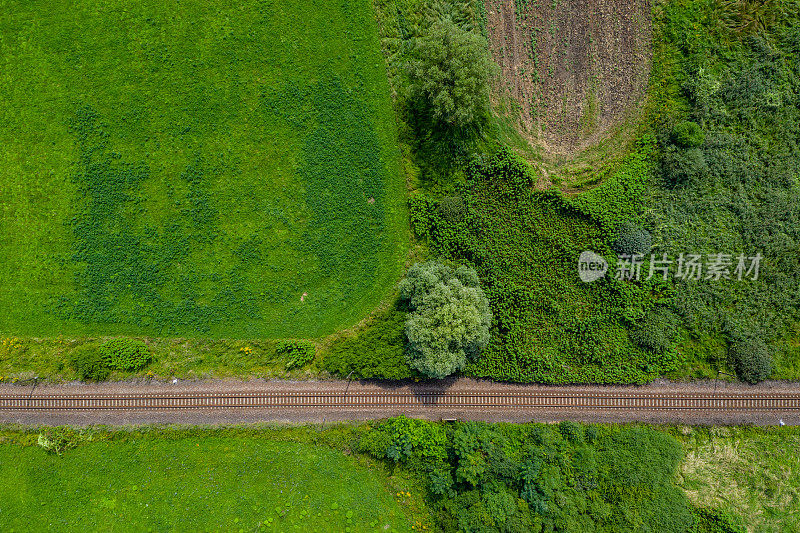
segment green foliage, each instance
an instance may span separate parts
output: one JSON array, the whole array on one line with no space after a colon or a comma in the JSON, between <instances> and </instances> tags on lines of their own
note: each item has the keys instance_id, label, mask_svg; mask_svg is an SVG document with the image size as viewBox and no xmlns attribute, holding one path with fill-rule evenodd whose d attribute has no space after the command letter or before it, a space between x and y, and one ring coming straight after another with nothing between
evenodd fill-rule
<instances>
[{"instance_id":1,"label":"green foliage","mask_svg":"<svg viewBox=\"0 0 800 533\"><path fill-rule=\"evenodd\" d=\"M632 255L637 254L645 254L649 253L652 246L652 236L648 231L635 224L626 221L617 228L617 236L612 246L615 252L622 254Z\"/></svg>"},{"instance_id":2,"label":"green foliage","mask_svg":"<svg viewBox=\"0 0 800 533\"><path fill-rule=\"evenodd\" d=\"M276 353L281 356L287 358L286 369L302 368L313 361L316 354L316 347L313 342L300 340L293 340L291 341L279 341L276 346Z\"/></svg>"},{"instance_id":3,"label":"green foliage","mask_svg":"<svg viewBox=\"0 0 800 533\"><path fill-rule=\"evenodd\" d=\"M457 224L464 219L466 212L466 207L463 199L459 196L449 196L441 199L437 205L437 215L449 224Z\"/></svg>"},{"instance_id":4,"label":"green foliage","mask_svg":"<svg viewBox=\"0 0 800 533\"><path fill-rule=\"evenodd\" d=\"M717 370L717 342L734 343L743 335L762 339L773 353L783 350L782 359L793 358L780 341L798 321L800 314L800 259L797 250L800 245L800 213L798 167L800 156L800 65L796 60L800 51L798 2L791 0L769 2L688 0L667 3L655 13L654 36L658 44L653 64L664 67L651 83L651 87L671 87L670 93L658 93L653 127L657 137L661 179L650 189L646 226L654 229L654 241L667 255L731 253L735 268L738 254L763 256L758 280L707 282L676 282L673 306L693 338L684 350L692 365ZM769 375L768 357L741 354L729 362L748 363L743 375L755 381ZM679 124L671 133L669 125Z\"/></svg>"},{"instance_id":5,"label":"green foliage","mask_svg":"<svg viewBox=\"0 0 800 533\"><path fill-rule=\"evenodd\" d=\"M583 442L584 438L584 426L574 422L566 420L560 422L558 426L561 434L566 440L574 444L579 444Z\"/></svg>"},{"instance_id":6,"label":"green foliage","mask_svg":"<svg viewBox=\"0 0 800 533\"><path fill-rule=\"evenodd\" d=\"M421 420L401 416L390 419L381 426L381 432L386 434L390 437L389 444L384 451L385 457L398 461L412 459L432 463L433 467L439 467L447 458L447 437L442 426L434 424Z\"/></svg>"},{"instance_id":7,"label":"green foliage","mask_svg":"<svg viewBox=\"0 0 800 533\"><path fill-rule=\"evenodd\" d=\"M692 148L682 149L670 146L663 152L661 161L663 181L667 187L674 187L696 183L707 177L710 171L703 151L697 148Z\"/></svg>"},{"instance_id":8,"label":"green foliage","mask_svg":"<svg viewBox=\"0 0 800 533\"><path fill-rule=\"evenodd\" d=\"M9 237L0 254L0 270L10 290L0 293L0 307L11 310L0 318L0 331L33 337L90 335L209 338L319 337L359 322L383 299L399 277L408 246L404 180L400 176L397 130L372 4L364 0L314 6L283 0L273 2L220 0L212 10L200 3L166 4L152 0L139 1L134 9L125 0L112 0L99 7L87 1L47 6L15 1L0 12L0 55L4 77L0 106L11 115L0 135L0 190L7 192L0 210L0 234ZM49 28L21 41L18 21L38 21ZM25 152L26 164L15 156Z\"/></svg>"},{"instance_id":9,"label":"green foliage","mask_svg":"<svg viewBox=\"0 0 800 533\"><path fill-rule=\"evenodd\" d=\"M700 125L695 122L689 121L681 121L674 126L671 134L672 142L679 146L686 148L698 147L703 144L705 137L704 133Z\"/></svg>"},{"instance_id":10,"label":"green foliage","mask_svg":"<svg viewBox=\"0 0 800 533\"><path fill-rule=\"evenodd\" d=\"M69 450L76 448L81 444L94 441L97 435L95 430L92 428L75 429L71 427L63 426L48 428L38 434L36 444L47 452L60 456Z\"/></svg>"},{"instance_id":11,"label":"green foliage","mask_svg":"<svg viewBox=\"0 0 800 533\"><path fill-rule=\"evenodd\" d=\"M659 524L658 532L687 532L692 527L692 514L686 498L673 484L676 469L682 457L680 444L665 434L641 428L588 427L570 422L553 426L536 424L509 425L468 422L447 426L421 421L411 421L402 417L378 423L360 440L359 448L377 457L398 460L428 480L428 492L443 531L494 532L592 531L611 532L635 530L642 524ZM375 446L376 442L391 442L386 453ZM582 438L589 428L596 434L590 441ZM385 435L385 440L373 434Z\"/></svg>"},{"instance_id":12,"label":"green foliage","mask_svg":"<svg viewBox=\"0 0 800 533\"><path fill-rule=\"evenodd\" d=\"M774 2L770 0L716 0L712 5L719 12L715 14L724 28L740 34L748 34L765 30L776 21L776 9L780 2Z\"/></svg>"},{"instance_id":13,"label":"green foliage","mask_svg":"<svg viewBox=\"0 0 800 533\"><path fill-rule=\"evenodd\" d=\"M773 363L772 356L768 347L760 339L744 339L735 341L729 348L729 360L737 375L740 379L749 383L754 384L769 378L773 371Z\"/></svg>"},{"instance_id":14,"label":"green foliage","mask_svg":"<svg viewBox=\"0 0 800 533\"><path fill-rule=\"evenodd\" d=\"M73 350L70 356L70 363L81 381L102 381L106 379L111 372L110 362L96 346L90 345L82 345Z\"/></svg>"},{"instance_id":15,"label":"green foliage","mask_svg":"<svg viewBox=\"0 0 800 533\"><path fill-rule=\"evenodd\" d=\"M111 368L124 371L136 371L145 367L151 361L151 354L149 349L145 343L139 340L127 338L118 338L108 341L99 347L99 352L102 358Z\"/></svg>"},{"instance_id":16,"label":"green foliage","mask_svg":"<svg viewBox=\"0 0 800 533\"><path fill-rule=\"evenodd\" d=\"M640 142L639 149L604 184L580 196L567 199L557 193L533 191L536 176L529 165L503 148L475 160L469 169L467 183L456 190L464 205L463 216L445 217L450 210L428 196L418 195L412 220L416 221L418 236L426 241L433 252L453 261L474 265L490 303L494 324L491 338L478 361L468 363L464 371L468 375L523 382L569 383L573 382L642 383L674 367L676 359L673 352L651 353L630 340L631 316L643 316L660 300L669 297L670 287L655 279L632 284L613 280L612 276L593 284L582 283L577 276L577 257L586 249L612 257L609 241L613 240L613 231L622 221L638 219L643 194L628 194L628 188L643 190L649 178L651 141ZM613 197L617 200L604 205L605 199Z\"/></svg>"},{"instance_id":17,"label":"green foliage","mask_svg":"<svg viewBox=\"0 0 800 533\"><path fill-rule=\"evenodd\" d=\"M368 320L366 324L351 335L346 335L334 340L323 356L323 365L326 370L341 377L350 376L359 379L377 378L395 380L411 377L414 373L408 364L405 355L406 338L405 333L405 324L407 313L402 305L398 303L387 310Z\"/></svg>"},{"instance_id":18,"label":"green foliage","mask_svg":"<svg viewBox=\"0 0 800 533\"><path fill-rule=\"evenodd\" d=\"M679 318L673 312L665 308L661 307L651 311L639 325L631 331L631 336L635 343L652 353L664 353L674 348L678 339Z\"/></svg>"},{"instance_id":19,"label":"green foliage","mask_svg":"<svg viewBox=\"0 0 800 533\"><path fill-rule=\"evenodd\" d=\"M433 128L461 136L465 131L479 129L489 115L489 78L491 67L486 39L477 33L463 29L449 14L437 14L435 19L424 29L424 34L412 40L407 66L409 101L414 102L417 111L425 116Z\"/></svg>"},{"instance_id":20,"label":"green foliage","mask_svg":"<svg viewBox=\"0 0 800 533\"><path fill-rule=\"evenodd\" d=\"M429 377L441 379L463 368L468 359L475 360L488 340L492 317L488 300L479 285L478 276L474 269L463 266L455 268L436 262L414 264L400 284L401 298L408 301L412 310L407 319L405 331L409 342L408 349L409 365Z\"/></svg>"},{"instance_id":21,"label":"green foliage","mask_svg":"<svg viewBox=\"0 0 800 533\"><path fill-rule=\"evenodd\" d=\"M693 510L694 525L690 533L745 533L746 529L742 526L736 523L730 515L719 509L697 508Z\"/></svg>"}]
</instances>

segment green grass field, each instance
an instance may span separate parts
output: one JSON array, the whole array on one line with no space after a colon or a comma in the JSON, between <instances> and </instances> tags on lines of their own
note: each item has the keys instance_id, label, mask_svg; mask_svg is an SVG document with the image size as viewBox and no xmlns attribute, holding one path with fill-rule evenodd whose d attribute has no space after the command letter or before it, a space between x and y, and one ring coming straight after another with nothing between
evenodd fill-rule
<instances>
[{"instance_id":1,"label":"green grass field","mask_svg":"<svg viewBox=\"0 0 800 533\"><path fill-rule=\"evenodd\" d=\"M717 428L686 428L672 432L684 444L685 458L679 470L678 484L695 505L719 508L736 517L752 532L792 532L800 530L800 458L797 453L800 448L800 432L795 428L773 428L721 427Z\"/></svg>"},{"instance_id":2,"label":"green grass field","mask_svg":"<svg viewBox=\"0 0 800 533\"><path fill-rule=\"evenodd\" d=\"M355 459L326 447L290 442L276 442L260 439L215 437L203 438L134 440L127 442L96 442L83 445L60 456L47 454L40 447L0 445L0 529L4 531L176 531L411 531L408 520L376 472L357 464Z\"/></svg>"},{"instance_id":3,"label":"green grass field","mask_svg":"<svg viewBox=\"0 0 800 533\"><path fill-rule=\"evenodd\" d=\"M372 8L367 0L309 4L283 1L180 1L36 2L0 0L0 310L0 334L34 337L127 334L131 335L248 338L321 336L359 321L385 297L398 277L408 246L405 194L388 83Z\"/></svg>"}]
</instances>

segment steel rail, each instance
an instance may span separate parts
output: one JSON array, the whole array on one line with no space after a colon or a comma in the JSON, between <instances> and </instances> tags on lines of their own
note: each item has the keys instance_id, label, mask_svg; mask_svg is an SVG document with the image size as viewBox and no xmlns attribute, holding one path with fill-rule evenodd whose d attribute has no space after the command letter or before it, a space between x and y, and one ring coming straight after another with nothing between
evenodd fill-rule
<instances>
[{"instance_id":1,"label":"steel rail","mask_svg":"<svg viewBox=\"0 0 800 533\"><path fill-rule=\"evenodd\" d=\"M543 391L513 392L458 391L450 392L348 392L328 391L306 392L264 392L95 394L18 394L0 393L0 411L80 411L216 409L332 408L347 409L395 409L399 407L425 409L447 408L492 409L536 409L685 410L724 411L800 411L800 394L747 393L743 394L673 393L625 393L577 391L569 394Z\"/></svg>"}]
</instances>

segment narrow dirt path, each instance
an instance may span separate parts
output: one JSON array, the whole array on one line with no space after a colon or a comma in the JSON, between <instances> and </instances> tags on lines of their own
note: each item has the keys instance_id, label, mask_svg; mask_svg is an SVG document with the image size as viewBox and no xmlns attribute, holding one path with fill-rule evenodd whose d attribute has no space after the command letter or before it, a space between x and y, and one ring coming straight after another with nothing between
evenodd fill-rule
<instances>
[{"instance_id":1,"label":"narrow dirt path","mask_svg":"<svg viewBox=\"0 0 800 533\"><path fill-rule=\"evenodd\" d=\"M519 422L536 421L635 422L685 424L741 424L776 425L781 420L788 425L800 425L800 383L768 382L755 386L712 381L683 383L661 380L645 386L581 386L565 387L507 384L468 379L456 379L426 383L393 383L326 381L228 381L134 382L92 384L76 383L40 386L0 385L0 403L14 397L22 408L0 408L0 422L34 425L72 424L79 425L99 424L118 425L155 424L221 424L267 422L294 423L322 423L382 418L401 414L433 420L450 419ZM64 396L103 403L102 397L140 398L144 395L186 402L187 397L207 402L194 407L155 407L33 410L27 406L36 405L32 400ZM225 407L220 404L236 396L276 404L271 406ZM285 398L299 396L307 405L286 405Z\"/></svg>"}]
</instances>

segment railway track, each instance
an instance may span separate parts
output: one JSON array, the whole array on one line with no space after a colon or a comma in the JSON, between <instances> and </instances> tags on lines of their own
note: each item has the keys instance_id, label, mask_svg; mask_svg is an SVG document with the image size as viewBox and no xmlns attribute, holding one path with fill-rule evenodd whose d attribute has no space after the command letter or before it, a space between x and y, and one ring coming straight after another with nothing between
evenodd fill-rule
<instances>
[{"instance_id":1,"label":"railway track","mask_svg":"<svg viewBox=\"0 0 800 533\"><path fill-rule=\"evenodd\" d=\"M583 391L550 393L539 390L530 392L497 392L475 391L439 392L393 392L387 391L365 392L288 392L241 392L207 393L191 392L108 394L0 393L0 411L62 411L154 411L179 410L282 409L316 409L325 408L341 410L364 409L449 409L504 410L508 409L577 410L616 410L754 412L779 411L800 412L800 393L663 393L643 392L639 393L587 392Z\"/></svg>"}]
</instances>

